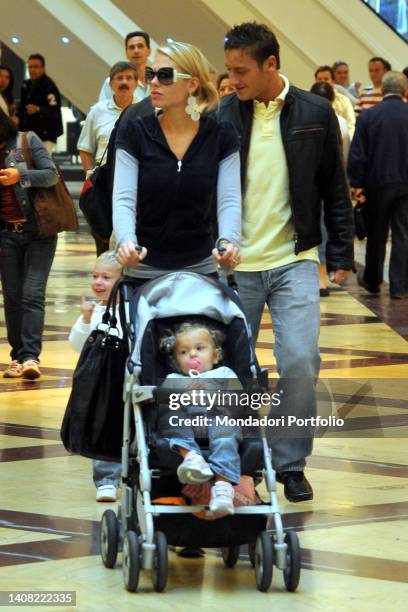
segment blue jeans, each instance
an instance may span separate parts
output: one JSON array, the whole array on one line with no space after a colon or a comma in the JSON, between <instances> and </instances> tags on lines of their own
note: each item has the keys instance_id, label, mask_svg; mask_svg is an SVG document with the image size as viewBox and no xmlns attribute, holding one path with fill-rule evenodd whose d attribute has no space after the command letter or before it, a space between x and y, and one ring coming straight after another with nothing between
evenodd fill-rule
<instances>
[{"instance_id":1,"label":"blue jeans","mask_svg":"<svg viewBox=\"0 0 408 612\"><path fill-rule=\"evenodd\" d=\"M240 457L238 452L239 444L242 438L240 427L216 425L214 416L213 415L211 421L207 428L209 441L209 450L208 463L214 473L224 477L233 484L239 484L241 471ZM199 454L202 454L201 450L194 437L194 431L192 427L180 424L175 429L177 436L169 439L170 448L174 451L176 446L195 451ZM190 418L188 407L186 410L179 410L176 414L180 417ZM205 408L203 414L209 415Z\"/></svg>"},{"instance_id":2,"label":"blue jeans","mask_svg":"<svg viewBox=\"0 0 408 612\"><path fill-rule=\"evenodd\" d=\"M110 462L99 460L93 460L93 479L96 487L104 485L112 485L118 487L120 483L121 477L121 463Z\"/></svg>"},{"instance_id":3,"label":"blue jeans","mask_svg":"<svg viewBox=\"0 0 408 612\"><path fill-rule=\"evenodd\" d=\"M252 330L254 348L258 337L260 322L265 304L267 304L272 319L274 336L274 353L280 378L280 387L285 391L279 408L282 414L306 418L314 416L316 411L315 384L319 373L320 359L318 343L320 319L319 276L318 266L315 262L305 260L270 270L258 272L235 272L239 295ZM313 432L303 437L284 437L271 441L274 468L278 471L291 470L302 470L305 464L305 457L311 454L313 445Z\"/></svg>"},{"instance_id":4,"label":"blue jeans","mask_svg":"<svg viewBox=\"0 0 408 612\"><path fill-rule=\"evenodd\" d=\"M30 231L24 231L20 233L3 230L0 233L0 268L8 341L11 346L11 358L20 362L30 359L38 360L41 352L45 312L45 297L46 285L53 261L57 243L57 236L41 237Z\"/></svg>"}]
</instances>

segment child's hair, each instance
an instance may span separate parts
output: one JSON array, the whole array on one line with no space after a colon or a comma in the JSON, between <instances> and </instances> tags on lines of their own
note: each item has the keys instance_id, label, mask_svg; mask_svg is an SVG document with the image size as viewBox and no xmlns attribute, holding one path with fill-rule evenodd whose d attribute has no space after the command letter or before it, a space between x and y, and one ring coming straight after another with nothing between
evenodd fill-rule
<instances>
[{"instance_id":1,"label":"child's hair","mask_svg":"<svg viewBox=\"0 0 408 612\"><path fill-rule=\"evenodd\" d=\"M98 264L100 263L109 265L118 269L122 272L123 267L122 265L117 259L114 252L112 251L108 251L103 253L97 258L95 263Z\"/></svg>"},{"instance_id":2,"label":"child's hair","mask_svg":"<svg viewBox=\"0 0 408 612\"><path fill-rule=\"evenodd\" d=\"M213 342L218 354L220 362L223 357L222 345L225 343L225 333L220 329L215 326L211 326L207 323L199 320L189 320L177 325L172 329L168 329L164 331L159 341L159 351L167 356L171 367L177 369L177 365L174 354L176 342L178 336L194 330L202 330L208 333Z\"/></svg>"}]
</instances>

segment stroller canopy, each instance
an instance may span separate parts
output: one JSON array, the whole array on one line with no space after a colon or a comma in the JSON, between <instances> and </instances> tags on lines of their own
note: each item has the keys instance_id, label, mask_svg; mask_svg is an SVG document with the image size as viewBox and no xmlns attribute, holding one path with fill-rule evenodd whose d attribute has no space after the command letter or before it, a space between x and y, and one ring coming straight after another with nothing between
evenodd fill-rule
<instances>
[{"instance_id":1,"label":"stroller canopy","mask_svg":"<svg viewBox=\"0 0 408 612\"><path fill-rule=\"evenodd\" d=\"M130 360L135 364L140 364L142 340L147 326L152 319L185 316L205 316L227 325L234 319L238 318L242 320L247 330L248 336L251 336L243 311L239 304L239 300L235 293L225 285L212 278L185 271L168 273L145 284L137 293L136 312L134 316L136 335Z\"/></svg>"}]
</instances>

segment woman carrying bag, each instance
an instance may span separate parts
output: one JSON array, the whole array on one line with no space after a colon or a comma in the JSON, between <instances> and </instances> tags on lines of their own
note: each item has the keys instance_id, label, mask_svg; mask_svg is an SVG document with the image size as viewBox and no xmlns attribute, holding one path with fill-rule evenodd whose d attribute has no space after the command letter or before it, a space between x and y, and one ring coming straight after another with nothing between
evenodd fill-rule
<instances>
[{"instance_id":1,"label":"woman carrying bag","mask_svg":"<svg viewBox=\"0 0 408 612\"><path fill-rule=\"evenodd\" d=\"M40 378L39 359L41 349L45 310L45 290L57 243L57 235L41 236L37 233L33 207L30 201L30 189L49 187L56 185L58 178L57 170L49 154L39 138L32 131L25 135L18 132L16 127L4 113L0 110L0 268L8 341L11 346L11 362L3 373L4 378L22 378L28 380ZM24 144L28 147L32 167L28 168L25 159Z\"/></svg>"}]
</instances>

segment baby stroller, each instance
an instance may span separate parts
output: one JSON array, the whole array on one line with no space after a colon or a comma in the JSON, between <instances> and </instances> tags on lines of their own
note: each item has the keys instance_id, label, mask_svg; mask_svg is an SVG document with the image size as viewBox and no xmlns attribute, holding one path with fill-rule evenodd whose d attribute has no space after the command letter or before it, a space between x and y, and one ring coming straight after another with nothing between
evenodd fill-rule
<instances>
[{"instance_id":1,"label":"baby stroller","mask_svg":"<svg viewBox=\"0 0 408 612\"><path fill-rule=\"evenodd\" d=\"M276 493L276 483L266 436L244 437L240 445L241 474L251 475L257 484L264 480L268 496L267 502L235 508L235 514L210 521L203 520L193 514L205 510L205 506L158 503L153 500L181 494L181 485L176 476L176 469L181 458L169 449L168 441L155 435L155 421L159 407L157 401L158 381L167 375L158 348L158 335L164 326L192 315L213 320L222 325L225 331L224 364L233 369L245 389L267 387L267 371L260 370L250 343L250 333L237 295L233 290L215 279L188 272L174 272L148 282L132 295L131 281L122 288L126 323L129 337L130 353L126 369L123 395L125 404L122 456L122 474L123 492L117 515L110 509L104 512L101 523L101 557L106 568L113 568L121 549L124 583L127 591L136 591L141 569L151 570L154 589L159 593L165 589L168 573L168 545L186 547L220 548L225 566L232 567L238 562L241 545L248 545L250 561L255 570L257 588L265 593L270 587L274 564L282 571L287 591L296 591L300 576L300 550L297 534L293 531L284 532ZM266 530L268 520L274 527L272 533Z\"/></svg>"}]
</instances>

